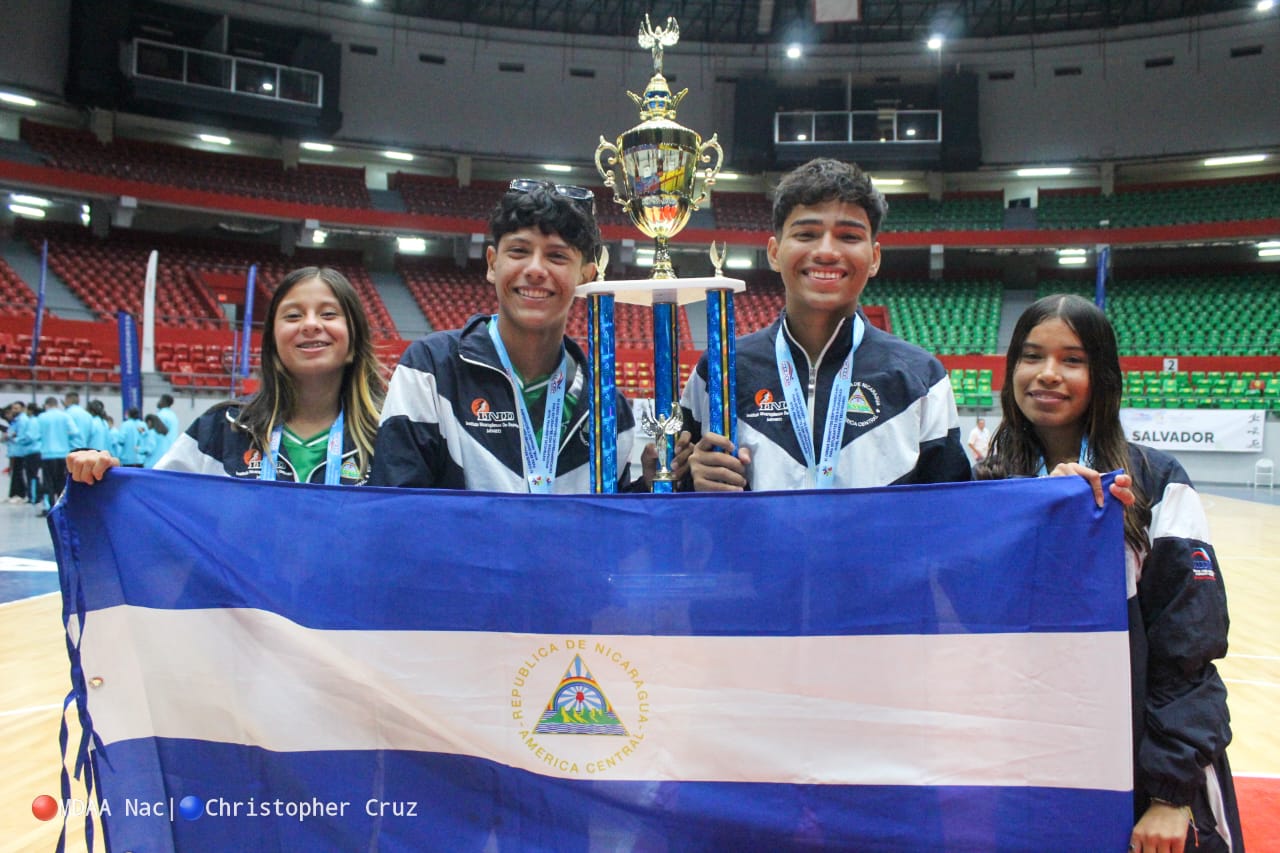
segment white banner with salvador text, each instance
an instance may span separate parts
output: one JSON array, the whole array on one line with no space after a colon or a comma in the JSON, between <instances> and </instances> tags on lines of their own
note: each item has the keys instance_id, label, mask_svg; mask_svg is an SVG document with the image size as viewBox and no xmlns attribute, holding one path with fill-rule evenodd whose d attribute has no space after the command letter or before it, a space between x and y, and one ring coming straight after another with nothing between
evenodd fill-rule
<instances>
[{"instance_id":1,"label":"white banner with salvador text","mask_svg":"<svg viewBox=\"0 0 1280 853\"><path fill-rule=\"evenodd\" d=\"M1123 409L1120 414L1126 440L1172 452L1189 451L1208 451L1254 453L1262 452L1266 413L1262 410L1133 409Z\"/></svg>"}]
</instances>

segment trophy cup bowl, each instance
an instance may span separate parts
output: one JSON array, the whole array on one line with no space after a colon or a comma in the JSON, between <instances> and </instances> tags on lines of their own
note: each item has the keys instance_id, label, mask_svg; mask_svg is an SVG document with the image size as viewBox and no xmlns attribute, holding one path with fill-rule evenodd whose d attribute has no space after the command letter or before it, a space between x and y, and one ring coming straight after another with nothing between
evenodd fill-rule
<instances>
[{"instance_id":1,"label":"trophy cup bowl","mask_svg":"<svg viewBox=\"0 0 1280 853\"><path fill-rule=\"evenodd\" d=\"M723 152L716 138L703 142L697 133L669 119L649 119L620 135L613 144L602 138L596 152L596 165L607 186L613 189L615 201L623 207L634 227L657 242L653 278L673 278L666 242L685 227L691 214L706 197L705 190L695 196L695 181L701 173L706 183L712 183L723 162Z\"/></svg>"}]
</instances>

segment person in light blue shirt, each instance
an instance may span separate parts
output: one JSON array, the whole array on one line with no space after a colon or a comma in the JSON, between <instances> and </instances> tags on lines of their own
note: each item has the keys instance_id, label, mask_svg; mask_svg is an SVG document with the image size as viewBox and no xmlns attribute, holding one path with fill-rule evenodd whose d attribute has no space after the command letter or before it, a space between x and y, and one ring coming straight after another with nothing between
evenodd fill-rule
<instances>
[{"instance_id":1,"label":"person in light blue shirt","mask_svg":"<svg viewBox=\"0 0 1280 853\"><path fill-rule=\"evenodd\" d=\"M159 439L162 445L160 455L172 445L181 434L178 416L171 408L174 402L172 396L166 393L158 397L156 415L164 426L165 430L159 432Z\"/></svg>"},{"instance_id":2,"label":"person in light blue shirt","mask_svg":"<svg viewBox=\"0 0 1280 853\"><path fill-rule=\"evenodd\" d=\"M147 414L144 419L146 430L140 442L140 449L143 467L153 468L165 454L171 442L166 435L166 428L161 418L156 414Z\"/></svg>"},{"instance_id":3,"label":"person in light blue shirt","mask_svg":"<svg viewBox=\"0 0 1280 853\"><path fill-rule=\"evenodd\" d=\"M10 503L26 503L28 492L26 458L32 451L28 443L22 439L23 426L28 419L25 402L15 401L4 412L9 423L4 436L4 440L8 447L9 464L11 475L10 487L8 499Z\"/></svg>"},{"instance_id":4,"label":"person in light blue shirt","mask_svg":"<svg viewBox=\"0 0 1280 853\"><path fill-rule=\"evenodd\" d=\"M147 433L147 425L141 420L139 410L135 407L131 407L126 411L125 416L118 429L120 436L120 446L115 455L119 458L121 465L129 467L143 467L145 456L143 443Z\"/></svg>"},{"instance_id":5,"label":"person in light blue shirt","mask_svg":"<svg viewBox=\"0 0 1280 853\"><path fill-rule=\"evenodd\" d=\"M40 429L37 416L43 411L37 403L33 402L26 406L26 418L21 422L18 440L27 453L23 458L25 465L25 489L24 496L28 502L34 504L38 502L40 490L40 479L42 463Z\"/></svg>"},{"instance_id":6,"label":"person in light blue shirt","mask_svg":"<svg viewBox=\"0 0 1280 853\"><path fill-rule=\"evenodd\" d=\"M40 431L40 444L42 483L42 496L51 506L60 497L66 481L66 457L71 449L83 446L84 437L71 415L59 408L57 397L49 396L45 401L45 409L37 418ZM47 505L41 514L48 514Z\"/></svg>"},{"instance_id":7,"label":"person in light blue shirt","mask_svg":"<svg viewBox=\"0 0 1280 853\"><path fill-rule=\"evenodd\" d=\"M72 419L79 433L82 446L87 446L87 442L93 431L92 416L86 409L79 404L79 392L71 391L65 394L63 400L65 413Z\"/></svg>"},{"instance_id":8,"label":"person in light blue shirt","mask_svg":"<svg viewBox=\"0 0 1280 853\"><path fill-rule=\"evenodd\" d=\"M109 428L107 422L107 415L105 407L101 400L91 400L86 407L90 416L90 424L89 429L85 436L85 447L96 450L109 450Z\"/></svg>"}]
</instances>

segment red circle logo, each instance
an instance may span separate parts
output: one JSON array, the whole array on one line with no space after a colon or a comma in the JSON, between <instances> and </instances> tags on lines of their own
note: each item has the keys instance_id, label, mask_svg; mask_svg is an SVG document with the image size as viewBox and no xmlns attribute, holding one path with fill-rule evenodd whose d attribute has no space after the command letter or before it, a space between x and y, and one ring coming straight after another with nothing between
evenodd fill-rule
<instances>
[{"instance_id":1,"label":"red circle logo","mask_svg":"<svg viewBox=\"0 0 1280 853\"><path fill-rule=\"evenodd\" d=\"M756 405L760 406L771 403L775 400L770 390L766 388L762 388L755 393L754 400Z\"/></svg>"},{"instance_id":2,"label":"red circle logo","mask_svg":"<svg viewBox=\"0 0 1280 853\"><path fill-rule=\"evenodd\" d=\"M475 398L472 402L470 407L472 414L478 416L490 412L490 405L486 399L482 398Z\"/></svg>"},{"instance_id":3,"label":"red circle logo","mask_svg":"<svg viewBox=\"0 0 1280 853\"><path fill-rule=\"evenodd\" d=\"M34 799L31 806L32 814L38 819L42 821L49 821L57 815L58 811L58 803L55 799L48 795L40 795Z\"/></svg>"}]
</instances>

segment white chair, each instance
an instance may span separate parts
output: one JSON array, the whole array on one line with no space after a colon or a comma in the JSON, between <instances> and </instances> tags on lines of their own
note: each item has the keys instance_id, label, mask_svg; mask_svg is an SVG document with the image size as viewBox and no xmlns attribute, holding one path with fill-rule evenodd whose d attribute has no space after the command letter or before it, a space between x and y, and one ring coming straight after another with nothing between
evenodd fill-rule
<instances>
[{"instance_id":1,"label":"white chair","mask_svg":"<svg viewBox=\"0 0 1280 853\"><path fill-rule=\"evenodd\" d=\"M1255 471L1253 485L1255 488L1265 485L1269 490L1274 490L1274 464L1271 459L1264 458L1257 460L1255 466Z\"/></svg>"}]
</instances>

